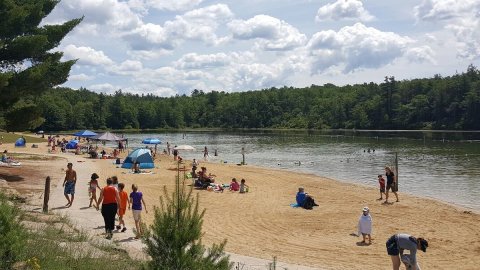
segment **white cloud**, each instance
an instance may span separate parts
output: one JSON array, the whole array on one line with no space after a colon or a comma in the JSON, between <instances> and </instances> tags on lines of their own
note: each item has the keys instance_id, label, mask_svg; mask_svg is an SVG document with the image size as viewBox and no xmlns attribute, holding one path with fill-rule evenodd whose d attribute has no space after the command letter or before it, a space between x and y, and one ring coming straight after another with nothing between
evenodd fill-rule
<instances>
[{"instance_id":1,"label":"white cloud","mask_svg":"<svg viewBox=\"0 0 480 270\"><path fill-rule=\"evenodd\" d=\"M455 36L457 43L457 56L472 60L480 57L480 1L476 0L464 0L460 1L450 0L425 0L419 5L414 7L414 13L418 21L426 21L435 23L441 25Z\"/></svg>"},{"instance_id":2,"label":"white cloud","mask_svg":"<svg viewBox=\"0 0 480 270\"><path fill-rule=\"evenodd\" d=\"M289 50L304 45L306 41L306 36L298 31L298 30L286 22L270 16L264 15L258 15L248 20L235 20L229 23L228 26L233 36L233 38L241 40L258 39L257 45L262 49L267 50L276 51Z\"/></svg>"},{"instance_id":3,"label":"white cloud","mask_svg":"<svg viewBox=\"0 0 480 270\"><path fill-rule=\"evenodd\" d=\"M189 10L197 6L204 1L202 0L146 0L146 5L147 5L156 9L162 10L177 11L182 11Z\"/></svg>"},{"instance_id":4,"label":"white cloud","mask_svg":"<svg viewBox=\"0 0 480 270\"><path fill-rule=\"evenodd\" d=\"M94 78L93 76L89 76L83 73L80 74L72 75L69 76L69 80L74 81L86 81L93 80Z\"/></svg>"},{"instance_id":5,"label":"white cloud","mask_svg":"<svg viewBox=\"0 0 480 270\"><path fill-rule=\"evenodd\" d=\"M318 32L310 40L308 46L313 60L312 73L321 72L333 66L338 66L343 67L345 72L348 72L363 68L377 68L385 65L397 58L403 56L409 44L414 41L407 37L398 35L392 32L383 32L371 27L367 27L360 23L354 24L356 25L344 27L337 32L331 30Z\"/></svg>"},{"instance_id":6,"label":"white cloud","mask_svg":"<svg viewBox=\"0 0 480 270\"><path fill-rule=\"evenodd\" d=\"M364 21L370 21L375 18L363 7L363 3L358 0L337 0L336 2L325 5L319 8L315 19L316 21L335 20L339 20L346 19Z\"/></svg>"},{"instance_id":7,"label":"white cloud","mask_svg":"<svg viewBox=\"0 0 480 270\"><path fill-rule=\"evenodd\" d=\"M423 46L411 48L407 50L405 55L410 62L419 63L427 62L435 64L436 63L435 58L435 53L430 46L425 45Z\"/></svg>"},{"instance_id":8,"label":"white cloud","mask_svg":"<svg viewBox=\"0 0 480 270\"><path fill-rule=\"evenodd\" d=\"M97 51L92 48L88 47L84 47L82 46L78 47L72 44L69 44L63 50L65 59L78 59L77 64L81 65L98 66L108 66L114 64L114 63L109 57L105 55L103 51Z\"/></svg>"},{"instance_id":9,"label":"white cloud","mask_svg":"<svg viewBox=\"0 0 480 270\"><path fill-rule=\"evenodd\" d=\"M230 60L228 56L224 53L213 54L205 55L199 55L195 53L190 53L182 56L179 60L174 63L174 66L181 69L191 69L208 68L225 66L229 64Z\"/></svg>"},{"instance_id":10,"label":"white cloud","mask_svg":"<svg viewBox=\"0 0 480 270\"><path fill-rule=\"evenodd\" d=\"M136 27L141 23L141 19L139 15L131 10L127 3L116 0L84 0L80 1L76 0L64 0L59 3L57 8L62 9L68 18L85 16L83 23L90 24L107 25L119 29L130 29ZM112 27L108 30L112 31Z\"/></svg>"},{"instance_id":11,"label":"white cloud","mask_svg":"<svg viewBox=\"0 0 480 270\"><path fill-rule=\"evenodd\" d=\"M122 88L121 87L112 85L113 84L107 83L103 83L101 84L94 84L87 87L87 89L99 92L103 92L104 93L109 94L113 93L118 90Z\"/></svg>"}]
</instances>

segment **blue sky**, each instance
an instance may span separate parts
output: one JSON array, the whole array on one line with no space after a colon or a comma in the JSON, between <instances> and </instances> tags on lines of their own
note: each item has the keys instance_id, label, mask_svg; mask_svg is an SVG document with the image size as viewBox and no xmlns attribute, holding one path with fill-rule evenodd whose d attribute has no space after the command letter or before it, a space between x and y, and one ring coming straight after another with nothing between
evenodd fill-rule
<instances>
[{"instance_id":1,"label":"blue sky","mask_svg":"<svg viewBox=\"0 0 480 270\"><path fill-rule=\"evenodd\" d=\"M427 77L439 74L446 76L465 71L469 64L480 65L480 0L425 0L421 1L347 0L316 1L312 0L239 0L227 1L195 0L81 0L62 0L43 23L54 24L85 15L84 21L64 39L57 49L64 52L64 60L78 59L65 86L76 89L82 87L98 92L111 93L120 89L124 92L152 94L162 96L189 94L194 89L234 92L285 86L301 87L329 83L340 85L368 82L381 82L385 76L395 76L398 80Z\"/></svg>"}]
</instances>

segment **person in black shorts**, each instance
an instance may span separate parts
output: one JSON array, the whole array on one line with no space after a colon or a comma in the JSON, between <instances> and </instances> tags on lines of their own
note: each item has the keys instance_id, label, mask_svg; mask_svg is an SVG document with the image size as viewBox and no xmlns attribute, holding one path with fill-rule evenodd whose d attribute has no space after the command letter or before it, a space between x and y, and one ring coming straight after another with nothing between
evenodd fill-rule
<instances>
[{"instance_id":1,"label":"person in black shorts","mask_svg":"<svg viewBox=\"0 0 480 270\"><path fill-rule=\"evenodd\" d=\"M385 167L385 174L387 178L386 195L386 199L384 203L388 203L389 193L390 188L394 194L396 198L396 202L399 202L396 185L396 179L395 175L392 170L388 167Z\"/></svg>"},{"instance_id":2,"label":"person in black shorts","mask_svg":"<svg viewBox=\"0 0 480 270\"><path fill-rule=\"evenodd\" d=\"M406 234L394 234L387 240L386 245L387 252L390 256L392 261L393 269L398 270L400 269L401 260L400 255L404 256L404 250L409 250L409 261L408 263L411 268L409 269L417 270L419 269L418 265L417 256L416 257L417 250L421 250L425 253L428 246L428 241L422 238L416 238L410 235Z\"/></svg>"}]
</instances>

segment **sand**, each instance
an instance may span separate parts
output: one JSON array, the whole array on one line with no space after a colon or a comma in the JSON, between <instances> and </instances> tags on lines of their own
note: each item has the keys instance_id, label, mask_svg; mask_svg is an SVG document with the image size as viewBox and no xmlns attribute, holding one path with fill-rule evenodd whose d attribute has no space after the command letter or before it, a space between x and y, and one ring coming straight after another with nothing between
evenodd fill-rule
<instances>
[{"instance_id":1,"label":"sand","mask_svg":"<svg viewBox=\"0 0 480 270\"><path fill-rule=\"evenodd\" d=\"M402 232L426 238L429 242L427 253L419 252L418 257L422 269L477 269L480 262L480 216L477 212L431 199L411 196L400 192L400 203L382 204L377 188L348 184L313 175L247 165L224 164L201 161L201 166L206 166L209 172L216 174L216 182L229 183L232 177L245 178L250 188L249 193L243 194L228 192L218 193L202 190L193 192L199 194L200 206L206 209L203 229L204 233L203 242L208 245L227 239L226 251L233 253L270 260L274 256L283 263L307 266L316 269L391 269L391 262L385 248L385 241L393 234ZM49 205L73 216L83 215L87 225L97 229L102 227L100 213L92 209L87 209L86 184L92 172L99 173L102 185L106 177L115 175L129 187L134 182L144 194L148 209L157 204L165 186L171 192L175 186L176 164L171 156L160 155L152 174L133 174L114 165L112 160L93 160L80 156L59 153L60 159L48 161L49 169L43 172L52 176L57 183L61 183L67 160L73 162L79 178L79 186L84 195L78 197L71 209L61 209L66 202L61 193L61 187L57 185L55 199ZM357 232L356 226L364 206L369 206L373 220L373 244L360 245L361 238L350 235ZM295 200L295 195L299 186L304 186L306 191L314 197L320 206L310 210L289 207ZM11 144L0 146L0 150L46 154L46 142L37 149L27 148L15 150ZM43 175L22 180L38 187L44 180ZM46 161L23 164L25 170L39 166L44 167ZM153 221L153 211L143 216L148 225ZM120 243L123 237L130 240L131 234L114 236ZM189 160L184 162L186 169L192 168ZM88 222L88 217L94 215L96 222ZM127 220L131 227L131 213L127 213Z\"/></svg>"}]
</instances>

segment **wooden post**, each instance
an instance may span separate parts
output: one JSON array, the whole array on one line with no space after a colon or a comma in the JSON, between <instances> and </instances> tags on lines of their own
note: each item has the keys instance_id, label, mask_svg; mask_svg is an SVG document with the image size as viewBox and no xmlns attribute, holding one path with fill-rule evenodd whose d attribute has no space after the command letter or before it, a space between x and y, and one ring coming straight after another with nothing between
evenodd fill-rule
<instances>
[{"instance_id":1,"label":"wooden post","mask_svg":"<svg viewBox=\"0 0 480 270\"><path fill-rule=\"evenodd\" d=\"M48 176L46 179L45 186L44 195L43 212L46 213L48 212L48 205L50 190L50 186L51 178Z\"/></svg>"},{"instance_id":2,"label":"wooden post","mask_svg":"<svg viewBox=\"0 0 480 270\"><path fill-rule=\"evenodd\" d=\"M395 155L395 178L396 176L395 187L398 192L398 181L399 177L398 172L398 152L396 152Z\"/></svg>"}]
</instances>

